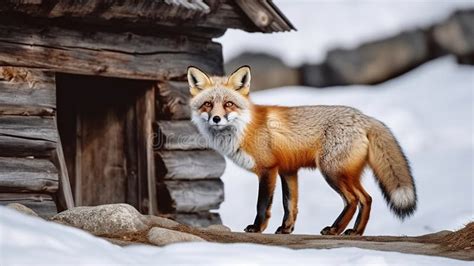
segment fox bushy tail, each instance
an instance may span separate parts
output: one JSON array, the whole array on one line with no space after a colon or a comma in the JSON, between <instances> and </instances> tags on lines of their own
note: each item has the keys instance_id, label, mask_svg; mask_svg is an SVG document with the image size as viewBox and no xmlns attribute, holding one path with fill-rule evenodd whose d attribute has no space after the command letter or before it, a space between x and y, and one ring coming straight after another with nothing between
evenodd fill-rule
<instances>
[{"instance_id":1,"label":"fox bushy tail","mask_svg":"<svg viewBox=\"0 0 474 266\"><path fill-rule=\"evenodd\" d=\"M369 146L369 164L373 170L384 197L391 210L402 220L407 217L413 214L416 209L417 200L416 189L408 161L403 152L400 146L389 128L379 121L374 120L368 132Z\"/></svg>"}]
</instances>

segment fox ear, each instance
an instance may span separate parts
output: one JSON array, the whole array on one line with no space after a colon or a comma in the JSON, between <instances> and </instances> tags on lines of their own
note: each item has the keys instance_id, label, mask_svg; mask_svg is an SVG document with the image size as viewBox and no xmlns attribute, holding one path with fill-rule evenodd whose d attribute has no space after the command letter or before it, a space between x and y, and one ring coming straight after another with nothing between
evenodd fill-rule
<instances>
[{"instance_id":1,"label":"fox ear","mask_svg":"<svg viewBox=\"0 0 474 266\"><path fill-rule=\"evenodd\" d=\"M197 68L192 66L190 66L189 68L188 66L187 77L188 81L191 95L194 96L198 94L203 90L209 85L213 83L212 82L210 78L204 72Z\"/></svg>"},{"instance_id":2,"label":"fox ear","mask_svg":"<svg viewBox=\"0 0 474 266\"><path fill-rule=\"evenodd\" d=\"M237 91L243 95L246 96L249 94L250 88L251 75L250 72L250 67L245 65L246 66L242 66L236 70L230 75L228 79L227 84L231 86Z\"/></svg>"}]
</instances>

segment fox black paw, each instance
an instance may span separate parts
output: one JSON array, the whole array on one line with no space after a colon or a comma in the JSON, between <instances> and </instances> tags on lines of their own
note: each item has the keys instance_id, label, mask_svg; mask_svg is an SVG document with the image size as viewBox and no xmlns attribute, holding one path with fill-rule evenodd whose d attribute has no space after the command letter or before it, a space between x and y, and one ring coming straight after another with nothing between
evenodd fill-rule
<instances>
[{"instance_id":1,"label":"fox black paw","mask_svg":"<svg viewBox=\"0 0 474 266\"><path fill-rule=\"evenodd\" d=\"M281 226L276 230L275 234L291 234L293 232L294 228L294 226L289 227L291 228L286 228L282 226Z\"/></svg>"},{"instance_id":2,"label":"fox black paw","mask_svg":"<svg viewBox=\"0 0 474 266\"><path fill-rule=\"evenodd\" d=\"M261 232L260 228L258 226L251 224L253 225L248 225L244 230L245 232L250 233L256 233Z\"/></svg>"},{"instance_id":3,"label":"fox black paw","mask_svg":"<svg viewBox=\"0 0 474 266\"><path fill-rule=\"evenodd\" d=\"M322 229L320 233L322 234L320 235L337 235L337 232L335 227L327 226L326 227Z\"/></svg>"},{"instance_id":4,"label":"fox black paw","mask_svg":"<svg viewBox=\"0 0 474 266\"><path fill-rule=\"evenodd\" d=\"M345 229L344 235L351 236L360 236L361 234L356 231L357 230L351 229L347 229L346 231Z\"/></svg>"}]
</instances>

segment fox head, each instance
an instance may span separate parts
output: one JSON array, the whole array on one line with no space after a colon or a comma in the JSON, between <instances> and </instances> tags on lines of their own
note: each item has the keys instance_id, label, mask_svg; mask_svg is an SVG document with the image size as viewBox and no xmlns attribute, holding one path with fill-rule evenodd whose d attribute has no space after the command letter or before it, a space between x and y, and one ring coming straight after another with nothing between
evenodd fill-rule
<instances>
[{"instance_id":1,"label":"fox head","mask_svg":"<svg viewBox=\"0 0 474 266\"><path fill-rule=\"evenodd\" d=\"M230 131L234 130L241 131L250 120L250 102L248 98L250 87L251 74L250 73L250 67L246 66L242 66L235 71L231 75L224 77L208 76L207 74L195 67L189 67L187 75L191 96L190 104L192 113L192 119L202 133L208 133Z\"/></svg>"}]
</instances>

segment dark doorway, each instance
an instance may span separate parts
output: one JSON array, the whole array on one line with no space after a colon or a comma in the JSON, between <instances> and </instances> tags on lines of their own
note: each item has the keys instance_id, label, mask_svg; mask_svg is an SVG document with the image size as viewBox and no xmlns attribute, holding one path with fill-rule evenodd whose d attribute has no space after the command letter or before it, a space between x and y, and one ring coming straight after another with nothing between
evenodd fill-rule
<instances>
[{"instance_id":1,"label":"dark doorway","mask_svg":"<svg viewBox=\"0 0 474 266\"><path fill-rule=\"evenodd\" d=\"M77 206L91 206L110 203L128 203L144 213L153 212L154 206L152 199L156 199L154 192L154 172L152 146L152 125L154 118L154 98L153 83L149 81L142 81L100 77L63 74L57 74L57 116L58 126L74 197Z\"/></svg>"}]
</instances>

